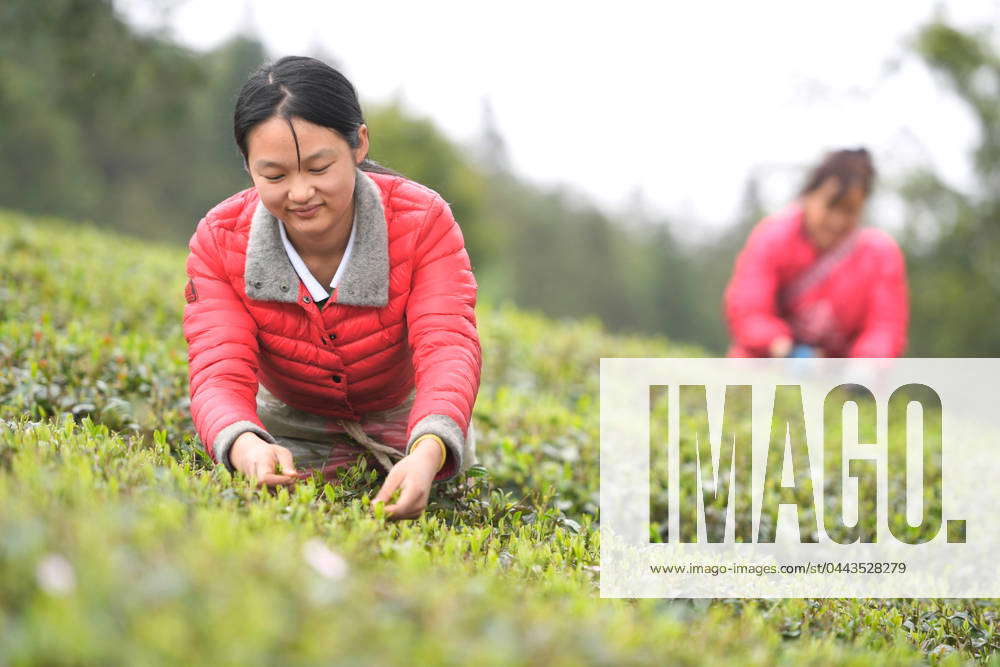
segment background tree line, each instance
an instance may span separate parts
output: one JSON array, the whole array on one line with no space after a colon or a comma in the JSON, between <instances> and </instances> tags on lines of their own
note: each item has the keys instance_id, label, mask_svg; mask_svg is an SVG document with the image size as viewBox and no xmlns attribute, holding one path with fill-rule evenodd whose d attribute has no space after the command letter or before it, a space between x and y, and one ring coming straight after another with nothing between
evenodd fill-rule
<instances>
[{"instance_id":1,"label":"background tree line","mask_svg":"<svg viewBox=\"0 0 1000 667\"><path fill-rule=\"evenodd\" d=\"M207 53L194 52L160 35L139 32L124 21L108 0L8 0L0 13L0 206L94 222L151 239L186 242L199 218L222 197L250 185L230 134L234 96L247 75L269 57L258 39L240 35ZM366 106L374 159L443 193L460 221L484 297L567 317L598 316L611 330L659 332L721 354L727 342L719 301L735 255L753 224L766 212L750 179L739 218L724 232L697 242L676 237L677 222L648 216L639 210L610 215L570 190L539 188L512 172L506 162L502 138L488 126L478 147L461 147L426 119L414 116L398 103ZM921 29L911 47L970 109L981 127L980 144L972 157L979 181L974 193L957 192L929 169L913 172L899 189L909 213L902 240L912 283L911 356L994 356L1000 353L1000 330L991 324L1000 304L1000 235L995 222L1000 211L1000 61L989 33L964 33L937 21Z\"/></svg>"}]
</instances>

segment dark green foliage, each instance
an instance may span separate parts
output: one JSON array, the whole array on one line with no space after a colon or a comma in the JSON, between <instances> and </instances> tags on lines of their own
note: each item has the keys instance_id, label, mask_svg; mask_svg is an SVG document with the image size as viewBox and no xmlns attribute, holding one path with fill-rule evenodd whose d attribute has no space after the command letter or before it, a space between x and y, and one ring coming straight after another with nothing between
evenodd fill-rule
<instances>
[{"instance_id":1,"label":"dark green foliage","mask_svg":"<svg viewBox=\"0 0 1000 667\"><path fill-rule=\"evenodd\" d=\"M940 21L921 28L911 46L950 91L967 106L979 130L978 144L972 156L977 181L971 193L956 191L930 170L911 174L900 190L909 209L906 245L912 300L912 321L910 329L910 353L916 356L997 356L1000 352L1000 330L992 323L1000 309L1000 175L1000 59L993 33L988 31L964 32Z\"/></svg>"},{"instance_id":2,"label":"dark green foliage","mask_svg":"<svg viewBox=\"0 0 1000 667\"><path fill-rule=\"evenodd\" d=\"M204 59L154 35L138 35L116 15L110 2L55 1L6 3L0 21L0 115L4 120L0 137L0 203L29 211L105 221L131 233L186 242L198 218L224 195L248 185L231 142L225 108L230 107L235 87L265 56L258 43L236 38Z\"/></svg>"}]
</instances>

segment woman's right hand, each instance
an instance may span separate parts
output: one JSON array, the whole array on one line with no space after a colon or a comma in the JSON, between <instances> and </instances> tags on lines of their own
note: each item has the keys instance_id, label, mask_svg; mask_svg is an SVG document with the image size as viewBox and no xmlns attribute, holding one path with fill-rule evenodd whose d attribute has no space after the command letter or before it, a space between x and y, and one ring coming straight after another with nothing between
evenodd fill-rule
<instances>
[{"instance_id":1,"label":"woman's right hand","mask_svg":"<svg viewBox=\"0 0 1000 667\"><path fill-rule=\"evenodd\" d=\"M772 341L769 347L769 353L771 357L778 358L788 357L792 350L794 343L792 339L786 336L780 336Z\"/></svg>"},{"instance_id":2,"label":"woman's right hand","mask_svg":"<svg viewBox=\"0 0 1000 667\"><path fill-rule=\"evenodd\" d=\"M297 473L290 450L282 446L268 443L252 432L245 432L236 439L230 449L230 461L235 469L264 485L271 487L292 484L298 480ZM280 465L281 472L277 472L276 466Z\"/></svg>"}]
</instances>

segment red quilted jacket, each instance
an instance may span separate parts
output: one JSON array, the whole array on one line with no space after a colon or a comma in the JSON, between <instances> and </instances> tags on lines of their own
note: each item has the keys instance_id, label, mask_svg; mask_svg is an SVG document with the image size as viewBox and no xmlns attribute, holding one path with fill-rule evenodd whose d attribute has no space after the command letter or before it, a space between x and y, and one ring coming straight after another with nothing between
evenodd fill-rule
<instances>
[{"instance_id":1,"label":"red quilted jacket","mask_svg":"<svg viewBox=\"0 0 1000 667\"><path fill-rule=\"evenodd\" d=\"M807 237L803 227L804 213L799 203L793 203L780 212L766 218L755 227L738 257L724 297L725 313L733 340L729 357L766 356L771 342L781 336L788 336L800 342L817 346L829 357L896 357L902 354L907 340L908 300L904 258L895 241L885 232L869 227L859 228L856 240L824 277L798 296L793 304L784 304L779 296L822 256Z\"/></svg>"},{"instance_id":2,"label":"red quilted jacket","mask_svg":"<svg viewBox=\"0 0 1000 667\"><path fill-rule=\"evenodd\" d=\"M447 479L463 468L463 447L480 381L481 355L474 311L477 288L460 230L447 204L433 191L404 178L358 171L355 192L355 242L338 286L321 309L313 302L288 259L280 238L279 222L263 207L254 188L237 193L212 209L199 223L189 245L183 331L188 344L191 412L198 434L212 458L231 468L227 452L238 435L249 430L274 443L257 416L255 399L259 383L292 407L332 418L359 420L362 414L398 406L416 386L414 404L409 417L406 453L419 436L432 432L444 440L449 454L436 480Z\"/></svg>"}]
</instances>

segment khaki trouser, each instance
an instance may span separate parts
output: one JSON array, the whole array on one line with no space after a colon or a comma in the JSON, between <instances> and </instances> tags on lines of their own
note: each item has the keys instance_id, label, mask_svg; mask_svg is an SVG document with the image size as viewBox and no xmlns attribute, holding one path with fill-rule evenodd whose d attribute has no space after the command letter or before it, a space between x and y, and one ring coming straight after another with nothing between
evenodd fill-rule
<instances>
[{"instance_id":1,"label":"khaki trouser","mask_svg":"<svg viewBox=\"0 0 1000 667\"><path fill-rule=\"evenodd\" d=\"M398 406L382 411L367 413L358 421L326 417L299 410L286 404L269 392L263 385L259 385L257 397L257 413L266 430L283 446L291 451L296 468L302 473L309 474L313 470L320 470L326 478L336 478L336 470L353 464L359 455L363 455L371 466L378 466L388 472L396 461L403 458L407 442L407 426L415 395L415 390ZM471 422L468 429L463 469L475 463L475 434Z\"/></svg>"}]
</instances>

